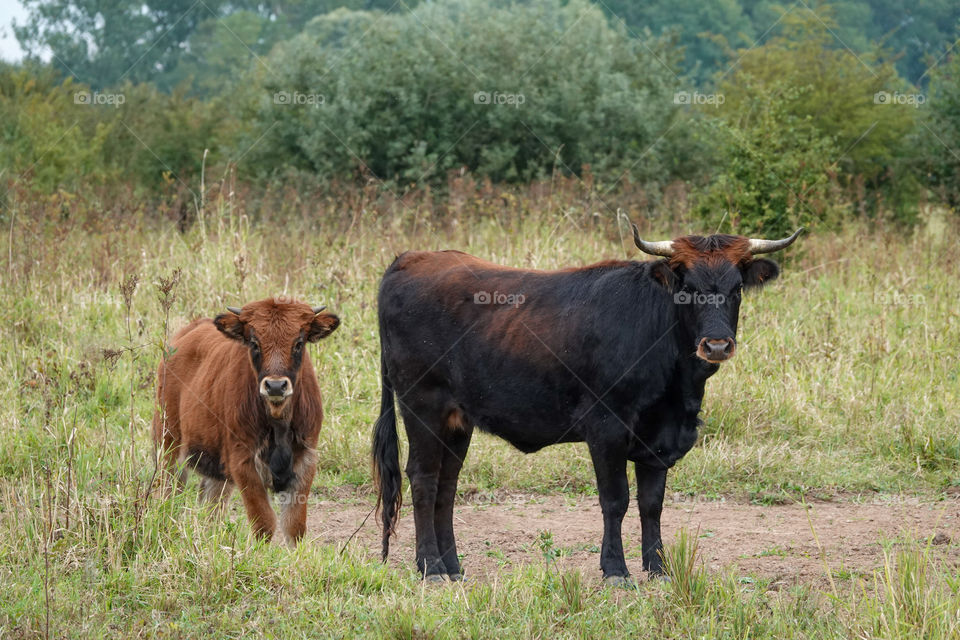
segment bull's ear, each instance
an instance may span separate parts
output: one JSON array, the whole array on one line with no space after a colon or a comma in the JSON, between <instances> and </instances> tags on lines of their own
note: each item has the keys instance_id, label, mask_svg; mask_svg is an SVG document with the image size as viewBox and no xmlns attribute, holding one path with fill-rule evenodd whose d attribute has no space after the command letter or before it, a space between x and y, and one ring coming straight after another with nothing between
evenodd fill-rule
<instances>
[{"instance_id":1,"label":"bull's ear","mask_svg":"<svg viewBox=\"0 0 960 640\"><path fill-rule=\"evenodd\" d=\"M213 320L215 327L227 337L235 340L244 341L245 337L245 324L238 315L232 312L217 315Z\"/></svg>"},{"instance_id":2,"label":"bull's ear","mask_svg":"<svg viewBox=\"0 0 960 640\"><path fill-rule=\"evenodd\" d=\"M760 258L754 260L747 265L741 268L743 283L746 288L758 287L777 278L780 271L778 266L774 261L764 258Z\"/></svg>"},{"instance_id":3,"label":"bull's ear","mask_svg":"<svg viewBox=\"0 0 960 640\"><path fill-rule=\"evenodd\" d=\"M680 278L671 267L668 260L660 260L651 264L650 276L668 291L672 292L678 289Z\"/></svg>"},{"instance_id":4,"label":"bull's ear","mask_svg":"<svg viewBox=\"0 0 960 640\"><path fill-rule=\"evenodd\" d=\"M340 319L336 315L328 313L318 313L308 327L306 335L307 342L315 342L330 335L340 325Z\"/></svg>"}]
</instances>

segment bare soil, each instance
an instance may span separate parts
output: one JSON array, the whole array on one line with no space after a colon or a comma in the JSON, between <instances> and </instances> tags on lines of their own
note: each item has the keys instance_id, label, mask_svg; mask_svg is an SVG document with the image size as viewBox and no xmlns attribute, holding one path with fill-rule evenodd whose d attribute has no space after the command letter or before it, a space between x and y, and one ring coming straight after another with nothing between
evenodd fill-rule
<instances>
[{"instance_id":1,"label":"bare soil","mask_svg":"<svg viewBox=\"0 0 960 640\"><path fill-rule=\"evenodd\" d=\"M850 499L828 502L766 506L724 500L708 502L666 502L662 518L663 538L669 543L681 527L698 535L700 556L711 571L731 570L771 580L772 589L801 582L827 583L827 567L835 578L866 573L883 566L883 543L929 545L930 553L950 566L960 569L960 497L936 501L880 495L865 502ZM468 500L455 508L455 528L465 573L470 579L489 580L501 569L545 563L539 532L551 533L553 549L561 553L556 565L562 570L579 569L585 577L599 579L599 548L602 532L602 517L596 497L534 496L523 494L502 494L491 504ZM355 546L375 558L380 554L380 526L373 515L360 527L370 510L369 502L339 498L314 502L309 513L307 537L323 543ZM391 548L391 564L411 566L414 559L414 523L409 507L405 506ZM640 554L640 523L634 507L624 520L623 535L629 568L636 576L642 576Z\"/></svg>"}]
</instances>

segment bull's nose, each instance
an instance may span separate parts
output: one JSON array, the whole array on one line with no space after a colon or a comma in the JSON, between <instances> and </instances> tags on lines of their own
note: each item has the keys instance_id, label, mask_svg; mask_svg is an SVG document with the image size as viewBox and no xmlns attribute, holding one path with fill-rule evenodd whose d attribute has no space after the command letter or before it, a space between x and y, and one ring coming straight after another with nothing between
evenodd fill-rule
<instances>
[{"instance_id":1,"label":"bull's nose","mask_svg":"<svg viewBox=\"0 0 960 640\"><path fill-rule=\"evenodd\" d=\"M733 339L729 338L718 339L712 338L705 338L701 340L698 349L698 356L706 360L713 362L717 362L729 359L733 356L735 349L735 343Z\"/></svg>"},{"instance_id":2,"label":"bull's nose","mask_svg":"<svg viewBox=\"0 0 960 640\"><path fill-rule=\"evenodd\" d=\"M260 391L262 395L271 397L280 398L285 397L291 393L291 389L290 380L286 377L270 377L262 379Z\"/></svg>"}]
</instances>

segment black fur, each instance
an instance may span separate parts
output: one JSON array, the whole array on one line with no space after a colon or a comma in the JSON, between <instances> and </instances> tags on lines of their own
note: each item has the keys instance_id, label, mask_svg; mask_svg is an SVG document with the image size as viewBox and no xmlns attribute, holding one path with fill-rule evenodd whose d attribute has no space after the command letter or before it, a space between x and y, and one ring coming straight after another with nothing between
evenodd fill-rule
<instances>
[{"instance_id":1,"label":"black fur","mask_svg":"<svg viewBox=\"0 0 960 640\"><path fill-rule=\"evenodd\" d=\"M423 574L460 575L452 524L452 507L458 475L474 426L503 438L527 453L559 442L586 442L595 467L604 521L601 567L605 577L628 576L619 530L630 498L625 469L628 461L635 462L642 530L643 568L661 573L660 517L667 470L695 444L705 381L720 367L695 356L701 338L735 338L741 291L749 265L669 266L667 261L605 263L581 269L542 273L499 268L457 252L402 254L386 271L379 291L379 311L383 399L373 438L373 455L383 509L383 555L388 552L388 537L395 524L401 483L398 455L394 395L402 415L409 442L407 473L411 482L417 538L417 566ZM474 303L479 292L523 295L521 305ZM714 294L714 304L677 304L679 293ZM775 277L775 264L764 261L762 276L769 280Z\"/></svg>"}]
</instances>

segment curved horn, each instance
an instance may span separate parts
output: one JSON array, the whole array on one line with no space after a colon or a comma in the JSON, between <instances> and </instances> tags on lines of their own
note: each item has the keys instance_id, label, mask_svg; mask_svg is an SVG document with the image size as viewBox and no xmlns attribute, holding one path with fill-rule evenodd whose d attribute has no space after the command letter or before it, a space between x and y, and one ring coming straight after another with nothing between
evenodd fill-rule
<instances>
[{"instance_id":1,"label":"curved horn","mask_svg":"<svg viewBox=\"0 0 960 640\"><path fill-rule=\"evenodd\" d=\"M322 305L318 306L312 307L312 310L314 314L318 314L323 311L326 307L325 305Z\"/></svg>"},{"instance_id":2,"label":"curved horn","mask_svg":"<svg viewBox=\"0 0 960 640\"><path fill-rule=\"evenodd\" d=\"M749 247L751 254L758 254L774 252L784 249L793 243L806 229L801 227L790 236L786 238L778 240L757 239L749 238Z\"/></svg>"},{"instance_id":3,"label":"curved horn","mask_svg":"<svg viewBox=\"0 0 960 640\"><path fill-rule=\"evenodd\" d=\"M638 227L632 223L634 241L637 247L642 251L647 254L666 257L670 257L674 255L674 250L672 246L672 241L666 241L648 242L641 239L639 233Z\"/></svg>"},{"instance_id":4,"label":"curved horn","mask_svg":"<svg viewBox=\"0 0 960 640\"><path fill-rule=\"evenodd\" d=\"M231 312L237 315L240 315L242 310L241 308L227 306L226 308Z\"/></svg>"}]
</instances>

